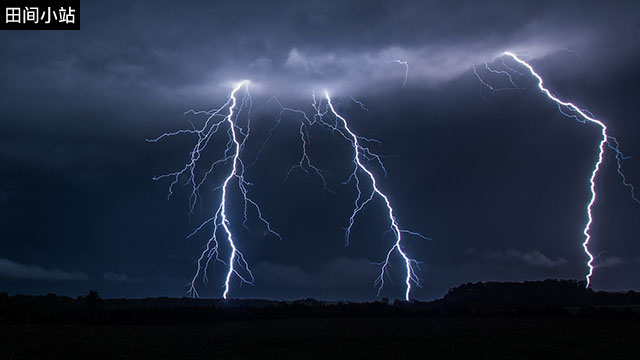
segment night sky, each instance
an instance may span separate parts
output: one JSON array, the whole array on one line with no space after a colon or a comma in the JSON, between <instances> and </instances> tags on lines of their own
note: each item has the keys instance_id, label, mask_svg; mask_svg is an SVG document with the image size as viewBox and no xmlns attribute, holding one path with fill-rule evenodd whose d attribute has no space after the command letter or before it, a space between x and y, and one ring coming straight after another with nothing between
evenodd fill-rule
<instances>
[{"instance_id":1,"label":"night sky","mask_svg":"<svg viewBox=\"0 0 640 360\"><path fill-rule=\"evenodd\" d=\"M521 89L495 92L483 87L472 71L474 63L484 80L498 88L510 85L505 77L487 72L483 63L504 71L498 56L507 49L519 53L536 68L555 95L575 102L606 123L629 159L621 164L629 182L640 184L640 66L640 4L636 1L445 1L215 1L201 2L83 1L81 31L1 31L0 38L0 291L8 293L82 295L95 288L104 297L184 296L208 232L186 240L186 236L215 210L215 180L207 188L193 215L189 215L188 188L178 186L167 203L168 181L152 181L153 176L181 169L195 138L185 135L152 144L144 140L187 127L203 118L183 114L188 109L207 110L224 105L233 81L252 79L252 134L245 155L251 160L273 126L280 109L269 98L275 94L284 105L312 112L312 91L330 90L338 110L359 134L383 141L373 148L383 155L388 177L375 167L381 189L390 196L399 224L433 239L405 237L405 250L421 263L422 288L414 288L413 297L426 300L442 296L451 287L470 281L513 281L585 277L587 259L582 249L585 206L589 199L588 179L597 155L600 128L562 116L555 105L539 92L532 76L513 75ZM349 176L352 151L344 140L319 127L310 128L309 156L328 173L330 192L323 192L320 178L294 171L284 183L285 174L300 158L299 116L285 114L255 165L247 171L251 194L284 240L268 235L254 216L243 230L238 192L231 194L232 228L256 279L253 287L232 281L231 297L284 299L303 298L373 300L378 267L391 243L382 202L375 200L356 220L350 246L344 247L344 233L356 194L353 184L340 184ZM607 151L598 180L591 250L597 256L592 288L600 290L640 289L640 204L635 203L617 175L613 151ZM396 257L382 297L402 298L404 294L402 265ZM209 285L198 284L201 297L221 297L224 266L218 263L210 272ZM392 59L408 60L410 74L404 87L404 67ZM214 156L227 139L221 134L210 155ZM371 112L365 113L349 96L362 101Z\"/></svg>"}]
</instances>

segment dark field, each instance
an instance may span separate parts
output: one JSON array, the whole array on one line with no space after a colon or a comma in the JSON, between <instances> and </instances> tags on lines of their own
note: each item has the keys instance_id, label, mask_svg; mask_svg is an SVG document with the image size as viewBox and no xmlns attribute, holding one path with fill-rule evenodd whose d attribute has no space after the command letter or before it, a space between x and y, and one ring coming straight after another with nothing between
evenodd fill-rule
<instances>
[{"instance_id":1,"label":"dark field","mask_svg":"<svg viewBox=\"0 0 640 360\"><path fill-rule=\"evenodd\" d=\"M166 325L3 325L0 329L0 358L5 359L283 359L370 359L374 358L415 359L544 359L560 357L567 359L635 359L640 351L640 323L636 320L572 318L494 318L485 317L449 318L423 318L392 317L388 318L353 318L273 319L219 322L208 324Z\"/></svg>"}]
</instances>

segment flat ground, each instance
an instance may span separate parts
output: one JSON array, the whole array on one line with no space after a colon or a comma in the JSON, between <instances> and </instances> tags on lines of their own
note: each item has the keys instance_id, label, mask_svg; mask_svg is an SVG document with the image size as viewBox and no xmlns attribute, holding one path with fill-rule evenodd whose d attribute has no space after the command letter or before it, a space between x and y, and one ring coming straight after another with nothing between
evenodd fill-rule
<instances>
[{"instance_id":1,"label":"flat ground","mask_svg":"<svg viewBox=\"0 0 640 360\"><path fill-rule=\"evenodd\" d=\"M560 357L567 359L637 358L640 347L640 322L606 319L488 318L329 318L325 319L287 319L223 322L212 324L153 326L137 325L16 325L0 326L0 359L261 359L448 359L545 359Z\"/></svg>"}]
</instances>

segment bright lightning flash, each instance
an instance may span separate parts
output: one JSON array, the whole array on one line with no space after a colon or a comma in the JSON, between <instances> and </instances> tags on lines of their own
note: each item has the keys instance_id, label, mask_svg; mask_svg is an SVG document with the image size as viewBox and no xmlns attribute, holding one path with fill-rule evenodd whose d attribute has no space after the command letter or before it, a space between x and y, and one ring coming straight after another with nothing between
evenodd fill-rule
<instances>
[{"instance_id":1,"label":"bright lightning flash","mask_svg":"<svg viewBox=\"0 0 640 360\"><path fill-rule=\"evenodd\" d=\"M589 249L589 244L592 237L591 232L591 228L593 221L593 215L592 210L597 198L596 183L596 179L604 158L605 144L616 153L617 167L617 172L621 177L624 185L630 189L632 199L640 204L640 200L634 195L634 186L627 182L625 177L621 170L621 160L629 158L620 153L618 140L608 134L606 125L601 121L597 119L588 111L580 108L571 102L561 100L544 87L542 78L534 69L530 64L520 58L512 52L507 51L502 54L511 58L524 67L536 78L538 88L543 94L556 103L560 112L564 115L575 119L582 122L589 122L595 124L601 128L601 137L598 147L598 154L592 171L589 180L591 196L586 208L587 220L583 230L584 238L582 245L585 253L589 259L587 263L588 271L586 277L586 286L589 287L594 268L593 264L594 258ZM514 88L504 88L496 89L481 79L474 65L474 69L475 74L483 85L491 90L497 91L505 89L514 89L515 84L510 74L505 71L499 71L492 69L485 63L485 68L490 72L496 74L505 74L511 84ZM506 68L511 71L519 73L505 64L502 58L501 59Z\"/></svg>"},{"instance_id":2,"label":"bright lightning flash","mask_svg":"<svg viewBox=\"0 0 640 360\"><path fill-rule=\"evenodd\" d=\"M197 141L190 153L190 161L179 171L155 177L154 180L165 178L174 178L170 185L168 197L172 196L172 189L182 176L187 176L187 182L192 188L191 196L189 200L191 213L199 199L200 188L218 165L231 163L231 167L222 182L216 189L222 191L215 214L195 229L188 237L192 237L208 224L213 224L212 234L198 260L195 274L189 285L188 294L192 297L199 297L196 287L196 282L201 275L203 282L207 283L207 273L208 267L212 260L219 262L227 266L224 284L223 298L228 298L231 280L234 275L243 283L253 284L254 277L244 256L240 251L231 230L231 224L227 208L230 186L235 180L243 197L244 209L244 218L243 225L247 228L248 208L250 204L256 209L257 215L271 234L281 239L280 235L272 229L270 224L264 217L258 204L249 197L247 186L251 185L245 178L245 167L241 154L250 133L250 120L251 98L248 88L250 81L242 81L233 88L226 103L221 108L208 111L190 111L186 113L204 114L208 116L201 129L180 130L170 133L166 133L154 139L146 140L150 142L156 142L163 138L185 133L197 135ZM201 178L197 179L198 175L196 169L199 160L203 151L211 141L214 135L223 127L227 129L228 140L223 157L213 162ZM228 243L230 250L228 260L220 259L220 254L218 232L222 232ZM248 115L246 128L241 127L238 123L239 114L246 108ZM244 87L244 93L239 105L238 94ZM225 109L229 109L226 115L221 114Z\"/></svg>"},{"instance_id":3,"label":"bright lightning flash","mask_svg":"<svg viewBox=\"0 0 640 360\"><path fill-rule=\"evenodd\" d=\"M355 223L355 218L365 206L372 202L377 195L384 201L387 210L388 218L390 224L389 231L393 233L395 238L393 246L388 250L384 261L377 264L381 267L380 274L375 283L378 287L378 297L382 291L388 272L392 255L397 252L405 263L405 299L409 301L412 284L420 286L420 281L414 269L419 267L419 263L409 257L402 247L402 233L409 234L425 239L430 239L418 233L400 228L395 217L389 198L379 188L374 173L363 163L371 161L378 164L386 177L386 170L380 157L366 145L370 143L382 144L380 141L357 135L351 130L345 118L337 113L327 91L325 91L326 104L313 93L313 99L312 106L316 113L309 117L304 111L284 106L275 96L271 99L279 105L281 110L276 120L276 126L281 123L284 112L300 116L300 135L302 146L302 154L299 163L291 167L285 178L286 182L294 169L300 169L306 174L313 172L322 180L323 191L337 194L328 188L326 179L323 171L312 163L307 153L309 142L307 127L318 125L343 138L349 142L354 150L353 157L353 170L347 180L342 183L347 184L353 181L356 185L357 194L347 228L345 230L345 246L349 245L352 228ZM372 186L370 193L365 194L361 186L361 178L363 173ZM360 102L351 97L349 98L357 104L368 113L368 109ZM335 116L335 121L328 118L329 114Z\"/></svg>"},{"instance_id":4,"label":"bright lightning flash","mask_svg":"<svg viewBox=\"0 0 640 360\"><path fill-rule=\"evenodd\" d=\"M356 215L369 203L373 200L376 195L383 199L387 209L390 228L395 238L395 243L387 253L385 260L381 264L381 269L380 274L376 282L378 283L378 296L384 286L384 281L392 254L396 251L398 252L405 264L405 300L410 301L411 284L413 283L420 287L420 280L414 271L414 266L418 267L419 263L415 260L408 257L406 251L402 249L402 233L407 233L427 239L427 238L415 232L401 229L398 224L388 197L379 188L374 174L363 164L362 159L370 159L372 154L368 148L360 144L361 137L357 136L349 127L345 118L337 113L332 103L328 92L325 90L325 96L331 113L341 122L345 132L340 131L352 144L354 151L353 163L355 164L354 169L346 183L352 180L355 181L358 193L355 203L355 208L350 218L350 222L346 232L346 240L347 244ZM366 200L362 201L362 191L360 187L360 181L359 171L365 173L372 186L371 192L366 196Z\"/></svg>"}]
</instances>

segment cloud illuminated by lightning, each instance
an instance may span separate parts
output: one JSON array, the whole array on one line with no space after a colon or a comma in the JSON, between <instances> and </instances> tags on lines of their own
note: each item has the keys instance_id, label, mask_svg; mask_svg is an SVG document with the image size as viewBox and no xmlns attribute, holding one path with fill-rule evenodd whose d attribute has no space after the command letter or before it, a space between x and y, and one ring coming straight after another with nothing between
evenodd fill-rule
<instances>
[{"instance_id":1,"label":"cloud illuminated by lightning","mask_svg":"<svg viewBox=\"0 0 640 360\"><path fill-rule=\"evenodd\" d=\"M251 284L254 279L253 275L232 233L227 207L229 187L235 181L242 195L244 207L244 217L243 226L247 227L248 211L249 204L255 208L258 219L263 222L268 232L281 239L280 235L272 229L270 224L264 217L258 204L249 197L247 186L251 184L246 180L244 174L246 168L242 159L241 154L250 133L250 118L251 98L248 88L250 82L246 80L236 84L231 92L227 101L221 108L208 111L189 111L188 113L208 115L204 125L199 129L181 130L170 133L166 133L154 139L146 140L150 142L156 142L164 138L181 134L193 134L197 135L197 141L190 153L190 161L179 171L155 177L154 180L165 178L174 178L169 187L169 198L172 194L172 188L182 177L187 176L187 183L191 185L190 208L191 213L199 198L200 188L217 166L232 164L221 184L215 189L222 190L215 214L195 229L187 238L191 237L208 225L213 225L212 234L198 260L195 274L189 285L189 295L193 297L199 297L196 287L196 282L200 276L206 284L208 267L211 261L223 263L227 268L224 284L223 298L228 298L232 278L234 274L241 282ZM198 179L197 165L207 145L212 142L213 137L222 127L227 129L228 140L223 156L209 165L208 170ZM228 243L230 249L228 260L221 259L218 237L218 232L222 232ZM238 124L239 115L246 107L249 118L244 128ZM239 104L237 93L244 87L244 94ZM221 114L227 108L227 114Z\"/></svg>"}]
</instances>

